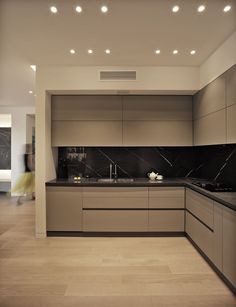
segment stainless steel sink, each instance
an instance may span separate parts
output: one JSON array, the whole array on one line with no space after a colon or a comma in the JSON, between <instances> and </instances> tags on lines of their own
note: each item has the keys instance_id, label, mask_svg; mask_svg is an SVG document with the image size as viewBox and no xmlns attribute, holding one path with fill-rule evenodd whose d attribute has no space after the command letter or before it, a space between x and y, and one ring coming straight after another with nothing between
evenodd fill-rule
<instances>
[{"instance_id":1,"label":"stainless steel sink","mask_svg":"<svg viewBox=\"0 0 236 307\"><path fill-rule=\"evenodd\" d=\"M118 182L125 183L134 182L134 179L132 178L119 178L115 181Z\"/></svg>"},{"instance_id":2,"label":"stainless steel sink","mask_svg":"<svg viewBox=\"0 0 236 307\"><path fill-rule=\"evenodd\" d=\"M113 178L100 178L99 177L98 182L108 183L111 183L115 181Z\"/></svg>"},{"instance_id":3,"label":"stainless steel sink","mask_svg":"<svg viewBox=\"0 0 236 307\"><path fill-rule=\"evenodd\" d=\"M134 182L134 179L132 178L120 178L116 179L110 178L100 178L99 177L98 182L105 183L111 183L115 182L120 183L127 183Z\"/></svg>"}]
</instances>

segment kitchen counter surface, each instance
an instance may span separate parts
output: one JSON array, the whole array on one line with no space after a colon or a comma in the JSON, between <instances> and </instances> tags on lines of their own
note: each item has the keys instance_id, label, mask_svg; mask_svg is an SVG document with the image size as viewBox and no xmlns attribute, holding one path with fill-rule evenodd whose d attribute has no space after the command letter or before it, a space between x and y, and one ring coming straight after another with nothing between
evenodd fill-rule
<instances>
[{"instance_id":1,"label":"kitchen counter surface","mask_svg":"<svg viewBox=\"0 0 236 307\"><path fill-rule=\"evenodd\" d=\"M65 179L57 179L47 182L45 186L54 186L61 187L65 186L74 187L176 187L176 186L189 188L215 201L220 203L229 208L236 211L236 192L211 192L194 185L191 183L197 179L183 178L168 178L161 181L151 181L146 178L138 178L133 181L126 181L120 182L116 181L110 182L101 182L94 178L90 178L88 179L83 179L80 181L76 181Z\"/></svg>"}]
</instances>

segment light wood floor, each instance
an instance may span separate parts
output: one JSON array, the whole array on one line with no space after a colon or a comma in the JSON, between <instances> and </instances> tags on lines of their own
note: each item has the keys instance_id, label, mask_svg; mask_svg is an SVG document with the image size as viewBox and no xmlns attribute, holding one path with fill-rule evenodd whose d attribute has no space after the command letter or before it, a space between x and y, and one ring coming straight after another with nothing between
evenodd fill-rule
<instances>
[{"instance_id":1,"label":"light wood floor","mask_svg":"<svg viewBox=\"0 0 236 307\"><path fill-rule=\"evenodd\" d=\"M236 306L236 299L224 284L211 269L191 245L186 238L56 238L34 239L34 203L29 201L20 206L16 206L16 200L0 196L0 307L62 307L66 306L75 307L143 307L166 306L181 307L190 306L205 307Z\"/></svg>"}]
</instances>

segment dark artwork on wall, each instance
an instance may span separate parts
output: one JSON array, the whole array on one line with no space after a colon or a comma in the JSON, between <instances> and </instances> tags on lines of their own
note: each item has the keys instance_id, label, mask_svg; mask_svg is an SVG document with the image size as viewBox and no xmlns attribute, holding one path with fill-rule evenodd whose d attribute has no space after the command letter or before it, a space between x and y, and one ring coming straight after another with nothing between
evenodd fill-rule
<instances>
[{"instance_id":1,"label":"dark artwork on wall","mask_svg":"<svg viewBox=\"0 0 236 307\"><path fill-rule=\"evenodd\" d=\"M165 177L188 177L214 180L236 186L236 145L216 145L212 146L190 147L60 147L58 155L58 178L65 178L77 176L102 177L109 177L109 164L114 163L118 165L118 177L133 177L137 178L146 177L148 172L153 171L160 173Z\"/></svg>"},{"instance_id":2,"label":"dark artwork on wall","mask_svg":"<svg viewBox=\"0 0 236 307\"><path fill-rule=\"evenodd\" d=\"M0 169L11 169L11 128L0 128Z\"/></svg>"}]
</instances>

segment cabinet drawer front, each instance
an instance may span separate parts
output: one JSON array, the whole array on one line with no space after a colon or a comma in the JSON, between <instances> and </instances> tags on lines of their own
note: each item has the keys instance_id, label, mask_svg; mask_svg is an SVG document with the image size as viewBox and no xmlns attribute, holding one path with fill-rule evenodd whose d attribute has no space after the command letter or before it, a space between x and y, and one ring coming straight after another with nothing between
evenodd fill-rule
<instances>
[{"instance_id":1,"label":"cabinet drawer front","mask_svg":"<svg viewBox=\"0 0 236 307\"><path fill-rule=\"evenodd\" d=\"M185 225L187 234L191 237L191 238L206 255L209 259L213 260L214 243L214 233L201 223L194 217L190 214L191 213L186 212L186 218Z\"/></svg>"},{"instance_id":2,"label":"cabinet drawer front","mask_svg":"<svg viewBox=\"0 0 236 307\"><path fill-rule=\"evenodd\" d=\"M83 200L83 208L134 208L144 208L148 209L148 198L147 198L139 197L141 198L133 197L125 197L127 198L121 197L117 198L101 197L97 198L93 197L85 197Z\"/></svg>"},{"instance_id":3,"label":"cabinet drawer front","mask_svg":"<svg viewBox=\"0 0 236 307\"><path fill-rule=\"evenodd\" d=\"M143 232L148 230L148 211L142 210L141 211L131 210L83 210L83 231L99 231L104 232L102 231L115 232Z\"/></svg>"},{"instance_id":4,"label":"cabinet drawer front","mask_svg":"<svg viewBox=\"0 0 236 307\"><path fill-rule=\"evenodd\" d=\"M133 187L131 188L127 187L92 187L94 188L86 187L88 188L83 188L83 195L84 197L97 198L126 198L131 197L140 198L138 197L148 198L148 188L144 188L140 187L137 188Z\"/></svg>"},{"instance_id":5,"label":"cabinet drawer front","mask_svg":"<svg viewBox=\"0 0 236 307\"><path fill-rule=\"evenodd\" d=\"M46 202L46 213L47 231L82 231L82 193L70 192L66 192L65 190L59 192L51 191L47 191Z\"/></svg>"},{"instance_id":6,"label":"cabinet drawer front","mask_svg":"<svg viewBox=\"0 0 236 307\"><path fill-rule=\"evenodd\" d=\"M186 208L208 226L212 229L214 229L214 208L213 201L206 197L196 192L195 192L188 189L186 191Z\"/></svg>"},{"instance_id":7,"label":"cabinet drawer front","mask_svg":"<svg viewBox=\"0 0 236 307\"><path fill-rule=\"evenodd\" d=\"M156 210L150 211L149 212L149 231L171 232L183 232L184 230L184 210L172 210L174 211L168 210Z\"/></svg>"},{"instance_id":8,"label":"cabinet drawer front","mask_svg":"<svg viewBox=\"0 0 236 307\"><path fill-rule=\"evenodd\" d=\"M177 208L183 208L185 207L185 203L184 198L178 197L169 197L171 198L165 197L151 197L153 198L149 198L149 208L170 208L168 209Z\"/></svg>"},{"instance_id":9,"label":"cabinet drawer front","mask_svg":"<svg viewBox=\"0 0 236 307\"><path fill-rule=\"evenodd\" d=\"M174 197L180 197L184 198L185 196L185 188L181 187L153 187L149 188L149 197L169 197L167 198Z\"/></svg>"}]
</instances>

